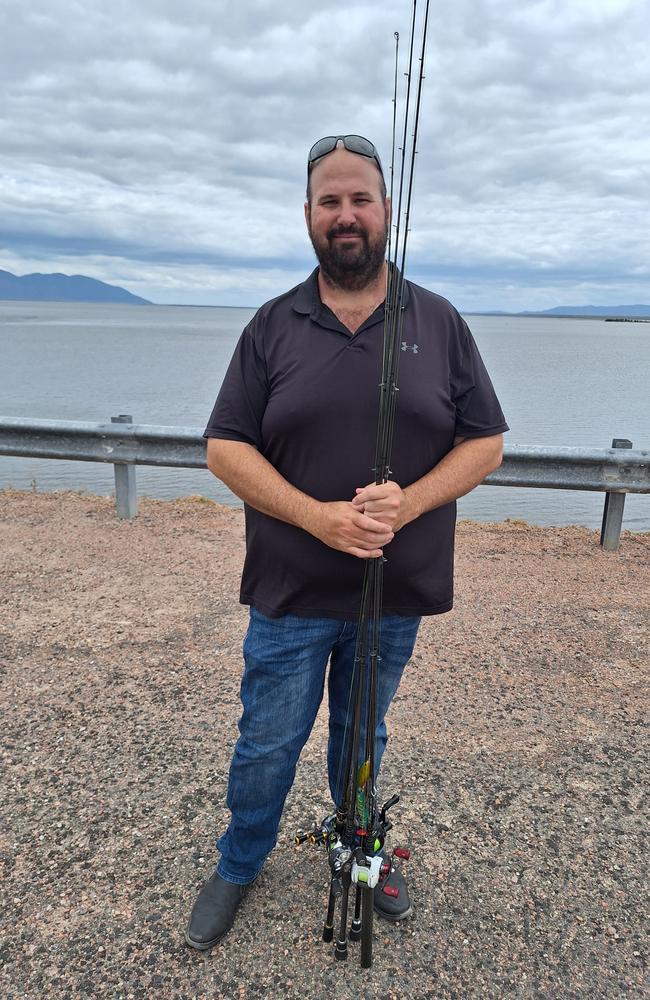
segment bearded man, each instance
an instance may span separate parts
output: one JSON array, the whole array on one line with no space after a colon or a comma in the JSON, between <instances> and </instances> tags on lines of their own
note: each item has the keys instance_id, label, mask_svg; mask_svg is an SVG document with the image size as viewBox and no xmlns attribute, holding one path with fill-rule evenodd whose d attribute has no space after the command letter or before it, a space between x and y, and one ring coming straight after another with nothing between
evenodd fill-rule
<instances>
[{"instance_id":1,"label":"bearded man","mask_svg":"<svg viewBox=\"0 0 650 1000\"><path fill-rule=\"evenodd\" d=\"M421 616L447 612L452 606L455 499L470 491L501 463L502 434L508 427L467 325L448 301L410 282L405 282L402 355L393 452L393 480L381 485L369 484L374 455L388 266L384 257L391 209L375 145L361 136L347 135L322 138L310 150L305 220L319 265L306 281L262 307L242 333L205 431L209 469L245 502L246 552L239 600L250 607L241 692L243 712L230 771L227 800L232 819L217 844L221 856L216 870L198 895L186 932L186 943L202 951L213 946L232 926L237 908L275 845L280 818L301 751L310 734L327 682L329 705L328 774L333 802L339 802L347 707L352 678L364 559L380 558L387 547L377 700L376 768L388 741L384 718L412 652ZM375 891L374 907L379 916L396 921L413 912L402 873L393 869Z\"/></svg>"}]
</instances>

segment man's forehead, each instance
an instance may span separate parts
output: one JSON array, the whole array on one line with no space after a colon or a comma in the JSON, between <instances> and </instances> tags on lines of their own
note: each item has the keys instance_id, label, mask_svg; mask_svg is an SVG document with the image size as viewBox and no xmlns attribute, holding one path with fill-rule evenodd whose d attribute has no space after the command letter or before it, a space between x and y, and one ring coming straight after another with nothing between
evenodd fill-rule
<instances>
[{"instance_id":1,"label":"man's forehead","mask_svg":"<svg viewBox=\"0 0 650 1000\"><path fill-rule=\"evenodd\" d=\"M315 163L312 169L310 178L313 196L322 196L323 190L331 188L338 190L344 187L354 193L371 193L376 194L377 190L381 191L381 175L375 163L369 158L338 148Z\"/></svg>"}]
</instances>

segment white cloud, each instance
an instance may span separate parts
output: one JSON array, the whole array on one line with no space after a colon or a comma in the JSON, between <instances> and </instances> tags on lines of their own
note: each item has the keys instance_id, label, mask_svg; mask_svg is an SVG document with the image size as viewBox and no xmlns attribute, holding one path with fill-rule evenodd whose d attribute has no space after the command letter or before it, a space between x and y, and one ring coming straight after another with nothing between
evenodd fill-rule
<instances>
[{"instance_id":1,"label":"white cloud","mask_svg":"<svg viewBox=\"0 0 650 1000\"><path fill-rule=\"evenodd\" d=\"M229 301L257 302L291 284L312 265L302 214L306 150L318 136L344 130L370 135L390 160L393 30L400 29L405 51L410 13L408 4L327 1L315 8L291 0L239 3L149 0L138 4L36 0L28 6L6 0L0 12L0 132L0 268L78 271L121 283L151 299L184 294L211 303L221 291ZM443 13L432 7L410 263L428 284L443 281L463 308L548 306L582 299L588 290L594 302L650 300L647 191L650 169L650 63L646 54L650 15L647 0L542 0L514 6L510 0L458 0Z\"/></svg>"}]
</instances>

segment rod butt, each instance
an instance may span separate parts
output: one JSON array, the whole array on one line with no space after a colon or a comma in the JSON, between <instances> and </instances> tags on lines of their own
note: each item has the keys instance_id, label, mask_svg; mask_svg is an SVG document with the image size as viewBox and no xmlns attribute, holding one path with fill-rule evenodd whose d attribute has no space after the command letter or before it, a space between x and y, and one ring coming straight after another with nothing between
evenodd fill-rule
<instances>
[{"instance_id":1,"label":"rod butt","mask_svg":"<svg viewBox=\"0 0 650 1000\"><path fill-rule=\"evenodd\" d=\"M348 937L351 942L358 942L361 938L361 920L355 918L352 922L349 933Z\"/></svg>"},{"instance_id":2,"label":"rod butt","mask_svg":"<svg viewBox=\"0 0 650 1000\"><path fill-rule=\"evenodd\" d=\"M342 941L339 939L336 943L334 954L336 960L343 961L347 960L348 955L347 940Z\"/></svg>"},{"instance_id":3,"label":"rod butt","mask_svg":"<svg viewBox=\"0 0 650 1000\"><path fill-rule=\"evenodd\" d=\"M365 969L370 968L372 964L372 940L374 909L373 910L374 898L374 890L365 888L362 892L362 903L361 922L362 928L360 961L361 967Z\"/></svg>"}]
</instances>

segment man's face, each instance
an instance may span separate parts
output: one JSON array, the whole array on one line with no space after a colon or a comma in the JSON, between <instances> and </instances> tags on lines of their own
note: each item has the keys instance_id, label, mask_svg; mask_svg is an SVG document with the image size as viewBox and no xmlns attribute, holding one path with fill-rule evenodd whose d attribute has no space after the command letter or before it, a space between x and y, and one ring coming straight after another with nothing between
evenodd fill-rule
<instances>
[{"instance_id":1,"label":"man's face","mask_svg":"<svg viewBox=\"0 0 650 1000\"><path fill-rule=\"evenodd\" d=\"M310 176L311 205L305 203L305 217L310 238L325 278L335 285L348 290L360 290L379 275L383 265L388 231L390 202L383 195L381 178L374 161L344 149L338 148L315 165Z\"/></svg>"}]
</instances>

